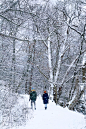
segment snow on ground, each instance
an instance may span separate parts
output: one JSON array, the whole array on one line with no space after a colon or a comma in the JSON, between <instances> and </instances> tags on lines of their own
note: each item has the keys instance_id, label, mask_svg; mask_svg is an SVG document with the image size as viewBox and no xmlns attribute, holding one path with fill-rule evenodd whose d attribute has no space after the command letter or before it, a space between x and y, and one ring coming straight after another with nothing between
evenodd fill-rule
<instances>
[{"instance_id":1,"label":"snow on ground","mask_svg":"<svg viewBox=\"0 0 86 129\"><path fill-rule=\"evenodd\" d=\"M86 129L86 120L84 115L77 112L75 112L71 111L66 108L63 108L58 105L56 106L54 102L49 101L48 108L46 111L44 108L44 106L40 95L37 99L36 104L36 108L38 109L34 110L33 109L33 114L32 118L28 120L25 126L23 126L12 128L13 129ZM30 108L30 102L28 102L28 108ZM28 101L28 97L27 95L27 99Z\"/></svg>"}]
</instances>

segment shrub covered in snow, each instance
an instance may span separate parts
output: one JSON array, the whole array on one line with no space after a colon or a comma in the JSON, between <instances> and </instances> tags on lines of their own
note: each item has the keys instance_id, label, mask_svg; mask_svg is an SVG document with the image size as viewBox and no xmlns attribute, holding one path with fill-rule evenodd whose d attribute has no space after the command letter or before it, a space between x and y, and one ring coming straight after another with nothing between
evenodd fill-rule
<instances>
[{"instance_id":1,"label":"shrub covered in snow","mask_svg":"<svg viewBox=\"0 0 86 129\"><path fill-rule=\"evenodd\" d=\"M31 111L28 107L28 102L27 104L28 100L27 101L28 97L28 95L25 101L25 97L22 96L18 94L12 93L12 90L8 87L9 86L4 84L6 83L0 82L0 128L7 129L7 128L9 129L9 127L18 126L24 124L25 124L26 121L28 117L31 117ZM27 115L28 113L29 115L29 116Z\"/></svg>"}]
</instances>

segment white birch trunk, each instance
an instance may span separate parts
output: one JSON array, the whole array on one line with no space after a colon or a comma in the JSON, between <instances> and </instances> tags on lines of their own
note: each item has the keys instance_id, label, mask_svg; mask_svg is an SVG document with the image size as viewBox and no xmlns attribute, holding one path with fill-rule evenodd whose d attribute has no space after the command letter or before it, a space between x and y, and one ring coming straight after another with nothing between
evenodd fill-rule
<instances>
[{"instance_id":1,"label":"white birch trunk","mask_svg":"<svg viewBox=\"0 0 86 129\"><path fill-rule=\"evenodd\" d=\"M82 64L84 65L86 62L86 53L85 51L83 58Z\"/></svg>"},{"instance_id":2,"label":"white birch trunk","mask_svg":"<svg viewBox=\"0 0 86 129\"><path fill-rule=\"evenodd\" d=\"M65 46L64 44L60 50L59 55L58 66L56 72L56 74L54 78L54 83L55 85L58 78L60 70L61 64L61 58L64 53Z\"/></svg>"},{"instance_id":3,"label":"white birch trunk","mask_svg":"<svg viewBox=\"0 0 86 129\"><path fill-rule=\"evenodd\" d=\"M51 99L53 99L53 76L52 63L51 52L50 41L50 37L49 35L48 42L48 59L49 67L50 77L50 81L49 79L50 85L51 85L49 91L50 89L49 93L50 92L49 94L51 95Z\"/></svg>"},{"instance_id":4,"label":"white birch trunk","mask_svg":"<svg viewBox=\"0 0 86 129\"><path fill-rule=\"evenodd\" d=\"M56 72L56 73L55 77L54 82L56 85L56 81L57 81L60 70L61 62L61 56L59 56L58 65Z\"/></svg>"}]
</instances>

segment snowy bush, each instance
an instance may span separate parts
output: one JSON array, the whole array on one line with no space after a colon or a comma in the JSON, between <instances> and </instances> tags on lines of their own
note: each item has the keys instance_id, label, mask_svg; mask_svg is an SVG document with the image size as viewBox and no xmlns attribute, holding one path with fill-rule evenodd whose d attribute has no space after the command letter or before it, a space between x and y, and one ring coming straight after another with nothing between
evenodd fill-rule
<instances>
[{"instance_id":1,"label":"snowy bush","mask_svg":"<svg viewBox=\"0 0 86 129\"><path fill-rule=\"evenodd\" d=\"M25 124L27 119L31 117L31 111L28 107L28 102L27 104L28 100L28 97L27 97L25 102L25 98L22 96L18 94L12 93L12 89L11 91L10 89L7 85L3 85L3 83L0 83L0 128L7 129L11 128L9 127L18 126L24 124ZM28 113L29 115L29 116L27 115Z\"/></svg>"}]
</instances>

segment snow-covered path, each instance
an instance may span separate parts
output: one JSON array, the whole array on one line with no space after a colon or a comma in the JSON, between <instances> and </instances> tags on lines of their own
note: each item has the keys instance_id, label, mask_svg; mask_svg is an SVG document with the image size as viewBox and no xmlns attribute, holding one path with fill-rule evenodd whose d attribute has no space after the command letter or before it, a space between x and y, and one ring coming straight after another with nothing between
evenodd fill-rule
<instances>
[{"instance_id":1,"label":"snow-covered path","mask_svg":"<svg viewBox=\"0 0 86 129\"><path fill-rule=\"evenodd\" d=\"M33 113L33 117L29 120L27 122L25 126L18 127L18 128L16 126L16 129L82 129L86 129L86 122L83 115L76 112L71 111L66 108L63 108L57 105L56 107L55 103L50 101L48 105L48 109L46 110L45 111L43 103L41 97L42 96L38 97L36 104L37 110L34 110ZM29 105L30 107L30 104Z\"/></svg>"}]
</instances>

